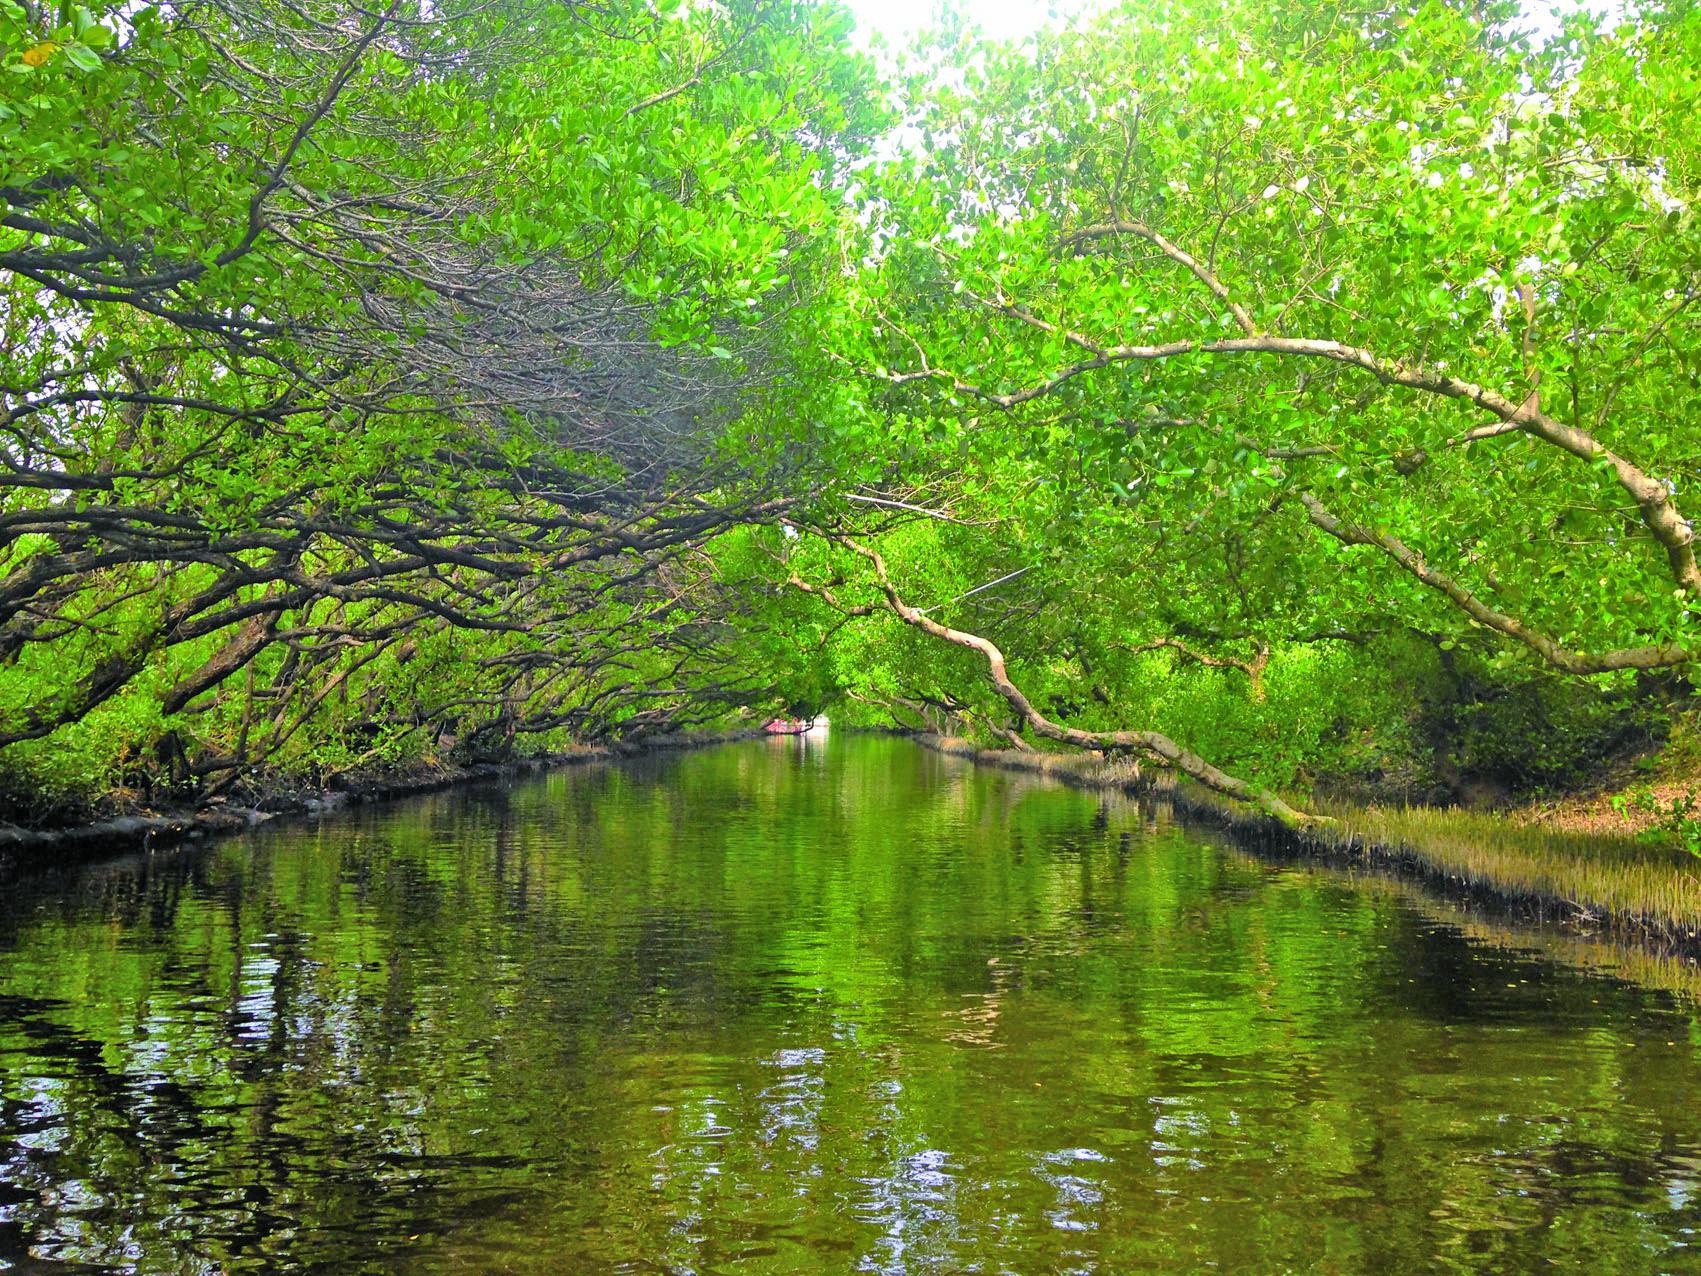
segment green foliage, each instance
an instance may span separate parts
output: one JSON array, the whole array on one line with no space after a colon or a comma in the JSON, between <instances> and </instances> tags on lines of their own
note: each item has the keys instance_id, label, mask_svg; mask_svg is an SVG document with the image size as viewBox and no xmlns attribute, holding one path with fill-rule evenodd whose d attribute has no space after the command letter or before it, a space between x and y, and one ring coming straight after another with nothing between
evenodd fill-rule
<instances>
[{"instance_id":1,"label":"green foliage","mask_svg":"<svg viewBox=\"0 0 1701 1276\"><path fill-rule=\"evenodd\" d=\"M977 651L903 624L850 542L884 554L896 592L933 621L995 641L1036 710L1083 731L1163 731L1208 759L1297 790L1336 778L1443 796L1483 776L1522 789L1569 784L1612 752L1662 737L1665 695L1631 679L1683 680L1701 643L1690 510L1701 454L1690 407L1701 370L1701 174L1692 129L1701 11L1673 2L1533 33L1511 4L1362 12L1331 3L1160 0L1000 45L953 18L884 81L847 46L844 10L800 2L597 9L451 0L419 23L288 4L44 11L0 0L0 379L6 394L0 515L0 767L46 789L97 791L122 775L205 797L259 770L324 774L806 710L1001 736L1020 724ZM136 696L153 704L155 739L88 749L45 745Z\"/></svg>"},{"instance_id":2,"label":"green foliage","mask_svg":"<svg viewBox=\"0 0 1701 1276\"><path fill-rule=\"evenodd\" d=\"M1155 727L1209 758L1281 785L1377 776L1399 791L1454 797L1480 779L1523 790L1572 784L1615 754L1664 735L1665 693L1629 681L1656 669L1680 680L1701 646L1690 509L1701 449L1686 403L1701 361L1693 75L1701 15L1689 5L1637 7L1608 28L1579 17L1541 35L1511 5L1385 11L1181 1L1128 6L1017 45L990 44L953 25L917 55L902 86L917 141L859 178L863 260L829 339L864 383L829 442L834 472L866 493L925 505L960 522L893 531L902 513L854 519L912 605L999 644L1015 680L1045 714L1087 731ZM843 630L842 685L914 723L918 704L970 731L1014 720L965 651L923 655L925 636L867 637L861 623ZM963 591L1024 567L1020 581L958 603ZM839 528L854 509L821 510Z\"/></svg>"},{"instance_id":3,"label":"green foliage","mask_svg":"<svg viewBox=\"0 0 1701 1276\"><path fill-rule=\"evenodd\" d=\"M1612 805L1620 814L1637 814L1652 819L1652 827L1643 832L1642 839L1653 844L1674 846L1701 858L1701 794L1694 790L1663 799L1644 786L1613 796Z\"/></svg>"},{"instance_id":4,"label":"green foliage","mask_svg":"<svg viewBox=\"0 0 1701 1276\"><path fill-rule=\"evenodd\" d=\"M808 3L576 8L523 1L435 4L424 18L321 3L42 9L0 1L0 599L0 765L22 811L130 787L146 798L206 798L258 773L329 779L350 771L511 754L577 736L660 730L779 702L770 680L735 665L737 595L702 549L727 528L770 518L785 458L729 459L728 440L758 437L799 402L795 347L842 215L830 188L880 117L863 104L868 65L844 47L845 12Z\"/></svg>"}]
</instances>

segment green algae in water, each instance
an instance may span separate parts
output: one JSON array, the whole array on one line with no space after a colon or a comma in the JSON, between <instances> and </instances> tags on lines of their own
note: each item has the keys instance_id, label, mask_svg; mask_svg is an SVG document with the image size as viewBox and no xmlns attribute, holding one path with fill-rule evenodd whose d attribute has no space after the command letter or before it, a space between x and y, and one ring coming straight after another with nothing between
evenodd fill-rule
<instances>
[{"instance_id":1,"label":"green algae in water","mask_svg":"<svg viewBox=\"0 0 1701 1276\"><path fill-rule=\"evenodd\" d=\"M1313 869L1268 867L1117 800L962 764L890 739L775 740L586 770L280 829L206 849L9 882L0 898L0 1261L27 1270L177 1272L945 1272L1698 1270L1701 1259L1701 1027L1687 1002L1460 933L1405 897Z\"/></svg>"}]
</instances>

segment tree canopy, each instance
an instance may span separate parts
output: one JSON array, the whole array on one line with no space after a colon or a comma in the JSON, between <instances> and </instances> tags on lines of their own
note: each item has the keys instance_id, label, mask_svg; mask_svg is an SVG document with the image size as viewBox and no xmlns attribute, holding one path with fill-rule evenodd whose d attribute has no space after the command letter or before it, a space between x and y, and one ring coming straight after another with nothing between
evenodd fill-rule
<instances>
[{"instance_id":1,"label":"tree canopy","mask_svg":"<svg viewBox=\"0 0 1701 1276\"><path fill-rule=\"evenodd\" d=\"M1434 3L1386 9L1190 0L1127 5L1017 43L991 43L953 20L898 64L855 53L847 11L812 3L578 6L511 0L378 10L240 0L56 10L0 0L0 326L0 773L17 794L72 795L127 785L211 796L264 772L332 772L795 711L1127 751L1295 819L1294 797L1330 775L1448 792L1474 772L1524 786L1556 782L1617 741L1660 733L1701 649L1693 483L1701 475L1697 95L1701 13L1679 1L1535 28L1516 4Z\"/></svg>"}]
</instances>

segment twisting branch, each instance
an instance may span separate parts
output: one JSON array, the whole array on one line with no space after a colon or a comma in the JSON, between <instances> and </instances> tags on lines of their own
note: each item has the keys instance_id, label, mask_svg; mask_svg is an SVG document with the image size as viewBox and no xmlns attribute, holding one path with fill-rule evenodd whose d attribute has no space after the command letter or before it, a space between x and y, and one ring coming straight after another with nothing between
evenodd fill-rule
<instances>
[{"instance_id":1,"label":"twisting branch","mask_svg":"<svg viewBox=\"0 0 1701 1276\"><path fill-rule=\"evenodd\" d=\"M1089 241L1126 236L1143 239L1196 278L1227 308L1243 335L1217 339L1181 339L1160 343L1108 345L1044 319L1002 297L973 299L988 309L1061 340L1088 356L1023 389L1000 393L926 363L917 371L887 371L882 378L894 384L933 380L1001 407L1014 407L1048 396L1079 376L1122 363L1171 359L1191 355L1266 355L1323 360L1363 370L1387 384L1476 405L1500 423L1530 435L1590 463L1604 466L1635 503L1641 520L1665 551L1672 580L1687 594L1701 596L1701 565L1697 562L1694 527L1677 508L1669 485L1600 442L1591 432L1542 412L1533 396L1514 399L1498 391L1419 363L1387 357L1371 350L1328 339L1291 337L1263 331L1215 272L1149 226L1131 219L1082 227L1061 241L1064 248L1078 248Z\"/></svg>"},{"instance_id":2,"label":"twisting branch","mask_svg":"<svg viewBox=\"0 0 1701 1276\"><path fill-rule=\"evenodd\" d=\"M1112 644L1133 654L1162 649L1174 650L1186 658L1208 667L1237 669L1247 676L1253 701L1260 704L1266 699L1266 693L1263 678L1270 659L1271 649L1268 642L1261 639L1254 640L1254 653L1251 659L1244 660L1230 656L1218 657L1198 650L1172 637L1162 637L1135 645Z\"/></svg>"},{"instance_id":3,"label":"twisting branch","mask_svg":"<svg viewBox=\"0 0 1701 1276\"><path fill-rule=\"evenodd\" d=\"M1595 653L1575 652L1516 618L1486 605L1461 583L1429 566L1422 556L1393 535L1340 519L1313 493L1302 491L1298 495L1311 523L1344 544L1375 547L1421 583L1445 595L1476 622L1526 645L1555 667L1571 674L1589 675L1628 669L1647 670L1680 666L1695 660L1695 653L1675 644L1644 645Z\"/></svg>"},{"instance_id":4,"label":"twisting branch","mask_svg":"<svg viewBox=\"0 0 1701 1276\"><path fill-rule=\"evenodd\" d=\"M848 501L916 513L935 520L967 526L975 525L969 521L942 511L904 501L858 493L846 493L844 498Z\"/></svg>"},{"instance_id":5,"label":"twisting branch","mask_svg":"<svg viewBox=\"0 0 1701 1276\"><path fill-rule=\"evenodd\" d=\"M1345 545L1375 547L1414 579L1444 595L1475 622L1524 644L1563 672L1585 676L1628 669L1648 670L1681 666L1696 660L1696 653L1675 644L1644 645L1592 653L1575 651L1518 618L1486 605L1467 586L1428 564L1424 558L1393 534L1341 519L1313 492L1298 488L1297 494L1311 524ZM1286 480L1288 474L1275 460L1290 453L1262 446L1255 438L1236 433L1236 443L1269 459L1273 476Z\"/></svg>"},{"instance_id":6,"label":"twisting branch","mask_svg":"<svg viewBox=\"0 0 1701 1276\"><path fill-rule=\"evenodd\" d=\"M1551 444L1591 464L1605 464L1635 502L1644 523L1666 552L1673 581L1685 592L1701 596L1701 565L1697 562L1694 527L1677 509L1667 484L1605 446L1588 431L1542 412L1534 386L1528 396L1516 400L1495 390L1413 363L1384 357L1370 351L1329 340L1285 338L1264 333L1216 274L1142 222L1128 220L1087 227L1066 238L1065 243L1125 234L1144 239L1201 281L1230 311L1247 338L1243 341L1193 343L1198 352L1257 352L1327 359L1365 369L1384 382L1434 395L1476 403L1502 423ZM1520 293L1528 320L1533 321L1533 301L1528 293ZM1132 352L1140 347L1118 347Z\"/></svg>"},{"instance_id":7,"label":"twisting branch","mask_svg":"<svg viewBox=\"0 0 1701 1276\"><path fill-rule=\"evenodd\" d=\"M1264 332L1211 269L1141 222L1121 221L1085 228L1062 241L1066 248L1099 238L1128 235L1145 239L1203 283L1231 311L1244 337L1203 341L1186 340L1150 345L1100 346L1084 335L1045 320L1000 295L989 298L969 294L976 303L1082 350L1091 356L1024 390L996 394L929 365L919 372L886 374L894 382L933 378L1007 408L1046 396L1073 377L1123 361L1168 358L1190 353L1264 353L1326 359L1366 369L1384 382L1475 403L1496 419L1449 441L1456 446L1514 431L1532 434L1587 460L1603 462L1637 501L1642 520L1666 550L1673 579L1685 593L1701 594L1701 569L1697 569L1693 529L1676 508L1667 485L1605 447L1585 431L1541 413L1533 396L1516 403L1495 391L1418 365L1389 359L1336 342L1284 337ZM1465 585L1433 567L1394 535L1340 519L1312 492L1300 496L1311 524L1345 544L1375 547L1414 579L1444 595L1472 620L1529 647L1557 669L1586 676L1626 669L1670 668L1693 663L1698 653L1676 644L1649 644L1593 653L1575 651L1519 619L1485 604ZM1272 461L1327 452L1325 448L1282 449L1236 434L1237 441ZM1401 473L1411 473L1429 458L1422 450L1395 459ZM1272 465L1275 476L1287 477L1279 465Z\"/></svg>"},{"instance_id":8,"label":"twisting branch","mask_svg":"<svg viewBox=\"0 0 1701 1276\"><path fill-rule=\"evenodd\" d=\"M727 59L749 40L754 28L747 26L731 43L714 53L698 59L691 74L679 83L657 92L631 105L623 114L623 118L627 118L671 100L703 84L704 73Z\"/></svg>"},{"instance_id":9,"label":"twisting branch","mask_svg":"<svg viewBox=\"0 0 1701 1276\"><path fill-rule=\"evenodd\" d=\"M1249 313L1233 298L1228 289L1212 270L1150 227L1134 220L1121 220L1082 228L1064 237L1060 244L1062 249L1075 249L1089 241L1128 234L1143 238L1154 244L1163 254L1189 271L1217 297L1231 313L1240 328L1249 335L1256 335L1259 330Z\"/></svg>"},{"instance_id":10,"label":"twisting branch","mask_svg":"<svg viewBox=\"0 0 1701 1276\"><path fill-rule=\"evenodd\" d=\"M985 659L993 686L1024 723L1042 737L1086 749L1108 749L1139 752L1198 781L1217 793L1258 807L1282 823L1294 828L1322 821L1291 806L1273 792L1226 773L1157 731L1086 731L1053 722L1040 713L1022 689L1010 678L1004 653L989 639L936 622L904 600L892 581L880 552L844 536L832 535L827 538L870 563L888 608L907 624L945 642L977 652ZM819 588L805 586L806 591L826 596Z\"/></svg>"}]
</instances>

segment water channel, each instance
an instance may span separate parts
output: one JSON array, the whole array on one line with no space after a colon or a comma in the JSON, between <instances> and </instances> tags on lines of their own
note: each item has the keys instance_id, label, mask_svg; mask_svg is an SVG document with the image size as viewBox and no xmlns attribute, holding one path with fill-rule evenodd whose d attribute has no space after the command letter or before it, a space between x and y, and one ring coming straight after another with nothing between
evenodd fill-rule
<instances>
[{"instance_id":1,"label":"water channel","mask_svg":"<svg viewBox=\"0 0 1701 1276\"><path fill-rule=\"evenodd\" d=\"M621 1272L712 1273L1701 1271L1701 1019L1694 1004L1452 924L1406 892L1373 889L1324 868L1267 864L1146 808L944 758L894 738L770 740L601 765L263 829L247 838L0 882L0 1267L29 1272Z\"/></svg>"}]
</instances>

